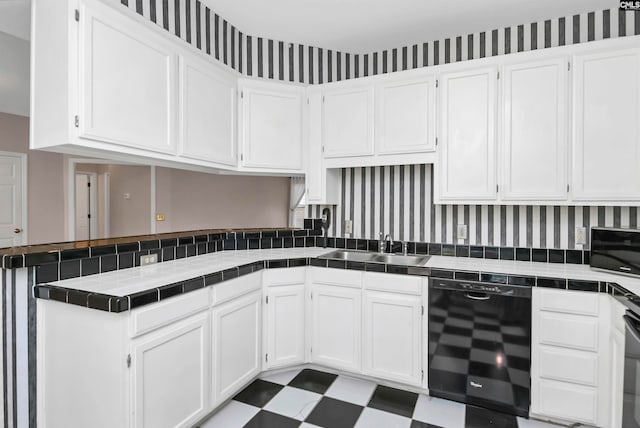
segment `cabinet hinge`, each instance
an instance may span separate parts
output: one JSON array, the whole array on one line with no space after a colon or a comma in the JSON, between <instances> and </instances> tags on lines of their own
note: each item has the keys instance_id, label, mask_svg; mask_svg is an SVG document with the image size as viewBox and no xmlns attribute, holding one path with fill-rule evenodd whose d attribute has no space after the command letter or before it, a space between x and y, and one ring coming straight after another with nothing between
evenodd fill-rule
<instances>
[{"instance_id":1,"label":"cabinet hinge","mask_svg":"<svg viewBox=\"0 0 640 428\"><path fill-rule=\"evenodd\" d=\"M307 99L307 104L309 104L310 103L309 96Z\"/></svg>"},{"instance_id":2,"label":"cabinet hinge","mask_svg":"<svg viewBox=\"0 0 640 428\"><path fill-rule=\"evenodd\" d=\"M500 77L500 73L498 70L497 75L497 79L501 78Z\"/></svg>"},{"instance_id":3,"label":"cabinet hinge","mask_svg":"<svg viewBox=\"0 0 640 428\"><path fill-rule=\"evenodd\" d=\"M567 193L571 192L570 191L570 186L568 183L566 187Z\"/></svg>"},{"instance_id":4,"label":"cabinet hinge","mask_svg":"<svg viewBox=\"0 0 640 428\"><path fill-rule=\"evenodd\" d=\"M240 94L241 99L243 99L243 91L241 91Z\"/></svg>"},{"instance_id":5,"label":"cabinet hinge","mask_svg":"<svg viewBox=\"0 0 640 428\"><path fill-rule=\"evenodd\" d=\"M436 78L435 85L437 89L439 85L439 83L438 78L437 80Z\"/></svg>"},{"instance_id":6,"label":"cabinet hinge","mask_svg":"<svg viewBox=\"0 0 640 428\"><path fill-rule=\"evenodd\" d=\"M325 149L324 144L321 149L322 153L326 152L325 151Z\"/></svg>"},{"instance_id":7,"label":"cabinet hinge","mask_svg":"<svg viewBox=\"0 0 640 428\"><path fill-rule=\"evenodd\" d=\"M313 300L313 295L311 292L310 297L310 299Z\"/></svg>"},{"instance_id":8,"label":"cabinet hinge","mask_svg":"<svg viewBox=\"0 0 640 428\"><path fill-rule=\"evenodd\" d=\"M436 136L435 140L435 144L437 147L438 143L438 139Z\"/></svg>"},{"instance_id":9,"label":"cabinet hinge","mask_svg":"<svg viewBox=\"0 0 640 428\"><path fill-rule=\"evenodd\" d=\"M310 353L311 355L313 350L311 346L310 348Z\"/></svg>"},{"instance_id":10,"label":"cabinet hinge","mask_svg":"<svg viewBox=\"0 0 640 428\"><path fill-rule=\"evenodd\" d=\"M265 354L265 362L269 363L268 362L268 354Z\"/></svg>"},{"instance_id":11,"label":"cabinet hinge","mask_svg":"<svg viewBox=\"0 0 640 428\"><path fill-rule=\"evenodd\" d=\"M572 63L568 62L568 71L572 70L571 69L571 64Z\"/></svg>"},{"instance_id":12,"label":"cabinet hinge","mask_svg":"<svg viewBox=\"0 0 640 428\"><path fill-rule=\"evenodd\" d=\"M424 380L424 370L421 370L421 380Z\"/></svg>"},{"instance_id":13,"label":"cabinet hinge","mask_svg":"<svg viewBox=\"0 0 640 428\"><path fill-rule=\"evenodd\" d=\"M79 11L80 10L76 9L74 15L75 21L79 22L80 14L79 15Z\"/></svg>"},{"instance_id":14,"label":"cabinet hinge","mask_svg":"<svg viewBox=\"0 0 640 428\"><path fill-rule=\"evenodd\" d=\"M500 192L499 191L499 185L496 185L496 193Z\"/></svg>"},{"instance_id":15,"label":"cabinet hinge","mask_svg":"<svg viewBox=\"0 0 640 428\"><path fill-rule=\"evenodd\" d=\"M75 127L79 127L79 117L77 114L74 118L74 121Z\"/></svg>"},{"instance_id":16,"label":"cabinet hinge","mask_svg":"<svg viewBox=\"0 0 640 428\"><path fill-rule=\"evenodd\" d=\"M240 160L243 161L243 154L240 155Z\"/></svg>"},{"instance_id":17,"label":"cabinet hinge","mask_svg":"<svg viewBox=\"0 0 640 428\"><path fill-rule=\"evenodd\" d=\"M127 366L127 368L130 368L131 366L131 356L129 353L126 360Z\"/></svg>"},{"instance_id":18,"label":"cabinet hinge","mask_svg":"<svg viewBox=\"0 0 640 428\"><path fill-rule=\"evenodd\" d=\"M424 306L421 306L421 315L424 316Z\"/></svg>"},{"instance_id":19,"label":"cabinet hinge","mask_svg":"<svg viewBox=\"0 0 640 428\"><path fill-rule=\"evenodd\" d=\"M265 302L267 305L269 303L269 299L267 295L266 297Z\"/></svg>"}]
</instances>

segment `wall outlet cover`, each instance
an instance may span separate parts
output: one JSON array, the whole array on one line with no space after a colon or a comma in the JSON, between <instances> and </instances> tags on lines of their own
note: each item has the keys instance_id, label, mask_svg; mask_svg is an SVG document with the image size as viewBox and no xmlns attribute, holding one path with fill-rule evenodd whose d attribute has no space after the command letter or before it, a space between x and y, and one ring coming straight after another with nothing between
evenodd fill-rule
<instances>
[{"instance_id":1,"label":"wall outlet cover","mask_svg":"<svg viewBox=\"0 0 640 428\"><path fill-rule=\"evenodd\" d=\"M457 227L457 231L456 235L457 239L467 239L467 232L468 234L467 225L465 224L458 224Z\"/></svg>"},{"instance_id":2,"label":"wall outlet cover","mask_svg":"<svg viewBox=\"0 0 640 428\"><path fill-rule=\"evenodd\" d=\"M352 232L353 226L352 228L353 224L352 220L345 220L344 223L344 233L346 233L351 234Z\"/></svg>"},{"instance_id":3,"label":"wall outlet cover","mask_svg":"<svg viewBox=\"0 0 640 428\"><path fill-rule=\"evenodd\" d=\"M158 259L158 255L156 254L151 254L149 255L144 255L140 257L140 266L143 266L157 263Z\"/></svg>"},{"instance_id":4,"label":"wall outlet cover","mask_svg":"<svg viewBox=\"0 0 640 428\"><path fill-rule=\"evenodd\" d=\"M165 221L165 215L162 213L157 213L156 216L156 221Z\"/></svg>"},{"instance_id":5,"label":"wall outlet cover","mask_svg":"<svg viewBox=\"0 0 640 428\"><path fill-rule=\"evenodd\" d=\"M575 238L576 244L586 244L586 227L576 227L575 234Z\"/></svg>"}]
</instances>

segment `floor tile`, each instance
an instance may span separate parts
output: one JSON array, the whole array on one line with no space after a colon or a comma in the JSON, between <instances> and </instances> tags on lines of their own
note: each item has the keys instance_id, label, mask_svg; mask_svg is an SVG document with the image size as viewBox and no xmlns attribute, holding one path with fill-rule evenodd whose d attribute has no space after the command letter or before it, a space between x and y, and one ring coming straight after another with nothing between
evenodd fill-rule
<instances>
[{"instance_id":1,"label":"floor tile","mask_svg":"<svg viewBox=\"0 0 640 428\"><path fill-rule=\"evenodd\" d=\"M337 375L318 371L310 369L304 369L287 385L311 391L321 394L324 394L337 377Z\"/></svg>"},{"instance_id":2,"label":"floor tile","mask_svg":"<svg viewBox=\"0 0 640 428\"><path fill-rule=\"evenodd\" d=\"M443 428L445 427L440 427L436 425L430 424L428 423L415 420L412 420L410 427L411 428Z\"/></svg>"},{"instance_id":3,"label":"floor tile","mask_svg":"<svg viewBox=\"0 0 640 428\"><path fill-rule=\"evenodd\" d=\"M330 397L360 405L366 406L377 386L375 382L343 376L338 376L326 392L325 396Z\"/></svg>"},{"instance_id":4,"label":"floor tile","mask_svg":"<svg viewBox=\"0 0 640 428\"><path fill-rule=\"evenodd\" d=\"M361 413L364 407L327 397L323 397L307 418L306 422L325 428L353 428Z\"/></svg>"},{"instance_id":5,"label":"floor tile","mask_svg":"<svg viewBox=\"0 0 640 428\"><path fill-rule=\"evenodd\" d=\"M322 428L312 424L306 422L304 422L298 427L301 428Z\"/></svg>"},{"instance_id":6,"label":"floor tile","mask_svg":"<svg viewBox=\"0 0 640 428\"><path fill-rule=\"evenodd\" d=\"M437 426L449 428L464 428L465 420L465 405L460 403L442 399L436 397L432 397L421 394L418 398L413 415L413 419L420 421L429 423Z\"/></svg>"},{"instance_id":7,"label":"floor tile","mask_svg":"<svg viewBox=\"0 0 640 428\"><path fill-rule=\"evenodd\" d=\"M411 422L410 418L383 411L370 408L365 408L359 418L354 428L410 428Z\"/></svg>"},{"instance_id":8,"label":"floor tile","mask_svg":"<svg viewBox=\"0 0 640 428\"><path fill-rule=\"evenodd\" d=\"M474 406L468 405L466 406L465 423L465 428L484 428L488 427L503 428L518 428L518 424L515 416L494 411Z\"/></svg>"},{"instance_id":9,"label":"floor tile","mask_svg":"<svg viewBox=\"0 0 640 428\"><path fill-rule=\"evenodd\" d=\"M294 378L300 373L300 369L295 369L291 370L284 371L277 373L267 374L261 377L261 379L271 382L283 385L287 385Z\"/></svg>"},{"instance_id":10,"label":"floor tile","mask_svg":"<svg viewBox=\"0 0 640 428\"><path fill-rule=\"evenodd\" d=\"M286 417L287 416L278 415L261 409L243 428L296 428L300 426L300 421Z\"/></svg>"},{"instance_id":11,"label":"floor tile","mask_svg":"<svg viewBox=\"0 0 640 428\"><path fill-rule=\"evenodd\" d=\"M384 386L378 386L375 390L367 406L373 408L411 418L414 412L414 408L418 397L417 393L410 392Z\"/></svg>"},{"instance_id":12,"label":"floor tile","mask_svg":"<svg viewBox=\"0 0 640 428\"><path fill-rule=\"evenodd\" d=\"M517 417L518 427L521 428L558 428L559 425L554 424L536 420L523 418L521 417Z\"/></svg>"},{"instance_id":13,"label":"floor tile","mask_svg":"<svg viewBox=\"0 0 640 428\"><path fill-rule=\"evenodd\" d=\"M234 400L262 408L285 386L257 379L234 397Z\"/></svg>"},{"instance_id":14,"label":"floor tile","mask_svg":"<svg viewBox=\"0 0 640 428\"><path fill-rule=\"evenodd\" d=\"M260 411L260 408L236 401L231 401L218 412L199 426L199 428L237 427L242 427Z\"/></svg>"},{"instance_id":15,"label":"floor tile","mask_svg":"<svg viewBox=\"0 0 640 428\"><path fill-rule=\"evenodd\" d=\"M322 397L322 395L309 391L288 386L283 389L275 396L271 400L264 408L266 410L303 421L309 414Z\"/></svg>"}]
</instances>

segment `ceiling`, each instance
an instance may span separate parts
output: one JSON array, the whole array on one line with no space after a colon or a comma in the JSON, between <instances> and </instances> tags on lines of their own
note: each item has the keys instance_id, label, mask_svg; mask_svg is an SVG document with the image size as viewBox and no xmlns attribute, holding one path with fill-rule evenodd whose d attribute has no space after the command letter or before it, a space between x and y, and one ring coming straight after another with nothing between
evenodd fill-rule
<instances>
[{"instance_id":1,"label":"ceiling","mask_svg":"<svg viewBox=\"0 0 640 428\"><path fill-rule=\"evenodd\" d=\"M0 0L0 32L4 32L25 40L29 40L30 36L30 8L31 4L30 0Z\"/></svg>"},{"instance_id":2,"label":"ceiling","mask_svg":"<svg viewBox=\"0 0 640 428\"><path fill-rule=\"evenodd\" d=\"M440 0L201 0L209 7L246 34L342 51L352 53L363 53L449 37L521 24L526 24L551 18L604 9L618 10L618 0L470 0L464 1Z\"/></svg>"}]
</instances>

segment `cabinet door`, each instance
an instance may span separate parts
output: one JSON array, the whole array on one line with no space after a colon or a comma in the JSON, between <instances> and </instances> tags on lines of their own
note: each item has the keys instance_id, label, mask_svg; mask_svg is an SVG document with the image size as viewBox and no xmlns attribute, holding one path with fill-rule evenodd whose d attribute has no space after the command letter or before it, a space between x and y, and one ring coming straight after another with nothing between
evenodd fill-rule
<instances>
[{"instance_id":1,"label":"cabinet door","mask_svg":"<svg viewBox=\"0 0 640 428\"><path fill-rule=\"evenodd\" d=\"M235 393L260 372L261 338L261 292L255 292L213 308L212 312L213 334L213 367L214 403L220 403Z\"/></svg>"},{"instance_id":2,"label":"cabinet door","mask_svg":"<svg viewBox=\"0 0 640 428\"><path fill-rule=\"evenodd\" d=\"M496 136L496 91L497 71L495 66L442 75L440 128L442 143L439 149L440 157L438 179L439 200L495 200L497 195L496 186L495 160Z\"/></svg>"},{"instance_id":3,"label":"cabinet door","mask_svg":"<svg viewBox=\"0 0 640 428\"><path fill-rule=\"evenodd\" d=\"M574 56L574 79L573 94L574 98L573 137L573 199L599 201L606 200L640 200L640 118L640 49L621 50Z\"/></svg>"},{"instance_id":4,"label":"cabinet door","mask_svg":"<svg viewBox=\"0 0 640 428\"><path fill-rule=\"evenodd\" d=\"M561 200L567 198L567 149L566 126L568 115L567 104L568 58L564 58L507 65L503 69L503 127L502 200Z\"/></svg>"},{"instance_id":5,"label":"cabinet door","mask_svg":"<svg viewBox=\"0 0 640 428\"><path fill-rule=\"evenodd\" d=\"M312 362L355 372L361 372L361 290L321 285L314 285L312 289Z\"/></svg>"},{"instance_id":6,"label":"cabinet door","mask_svg":"<svg viewBox=\"0 0 640 428\"><path fill-rule=\"evenodd\" d=\"M304 304L304 284L299 285L270 287L266 292L266 329L265 333L266 355L266 367L270 369L287 365L300 364L304 362L305 327Z\"/></svg>"},{"instance_id":7,"label":"cabinet door","mask_svg":"<svg viewBox=\"0 0 640 428\"><path fill-rule=\"evenodd\" d=\"M421 343L422 306L420 297L398 294L364 291L364 316L363 320L364 336L364 374L414 385L420 385L422 380Z\"/></svg>"},{"instance_id":8,"label":"cabinet door","mask_svg":"<svg viewBox=\"0 0 640 428\"><path fill-rule=\"evenodd\" d=\"M609 377L611 384L611 391L602 395L609 398L610 428L622 428L622 412L623 394L624 372L625 334L615 327L611 329L610 340L610 356L611 360L609 365L610 369Z\"/></svg>"},{"instance_id":9,"label":"cabinet door","mask_svg":"<svg viewBox=\"0 0 640 428\"><path fill-rule=\"evenodd\" d=\"M171 53L171 47L158 34L109 7L96 1L81 2L81 22L79 40L80 102L79 127L81 137L94 140L165 153L176 154L175 108L176 101L176 56Z\"/></svg>"},{"instance_id":10,"label":"cabinet door","mask_svg":"<svg viewBox=\"0 0 640 428\"><path fill-rule=\"evenodd\" d=\"M302 124L302 99L303 89L294 86L279 84L260 84L252 82L241 84L242 98L242 119L241 136L243 145L242 162L243 166L276 169L300 170L302 166L302 147L303 143Z\"/></svg>"},{"instance_id":11,"label":"cabinet door","mask_svg":"<svg viewBox=\"0 0 640 428\"><path fill-rule=\"evenodd\" d=\"M204 312L136 339L132 344L133 422L137 428L184 427L191 426L207 413L209 408L209 365L208 367L210 345L209 320L208 312Z\"/></svg>"},{"instance_id":12,"label":"cabinet door","mask_svg":"<svg viewBox=\"0 0 640 428\"><path fill-rule=\"evenodd\" d=\"M350 84L343 87L326 90L323 94L322 125L322 141L325 157L339 157L365 155L373 155L373 87Z\"/></svg>"},{"instance_id":13,"label":"cabinet door","mask_svg":"<svg viewBox=\"0 0 640 428\"><path fill-rule=\"evenodd\" d=\"M411 153L435 150L435 79L430 76L417 79L397 81L380 84L376 89L376 138L377 154Z\"/></svg>"},{"instance_id":14,"label":"cabinet door","mask_svg":"<svg viewBox=\"0 0 640 428\"><path fill-rule=\"evenodd\" d=\"M235 166L236 162L235 129L235 99L236 85L233 77L216 68L213 64L190 56L181 56L180 67L180 127L181 135L180 156Z\"/></svg>"}]
</instances>

